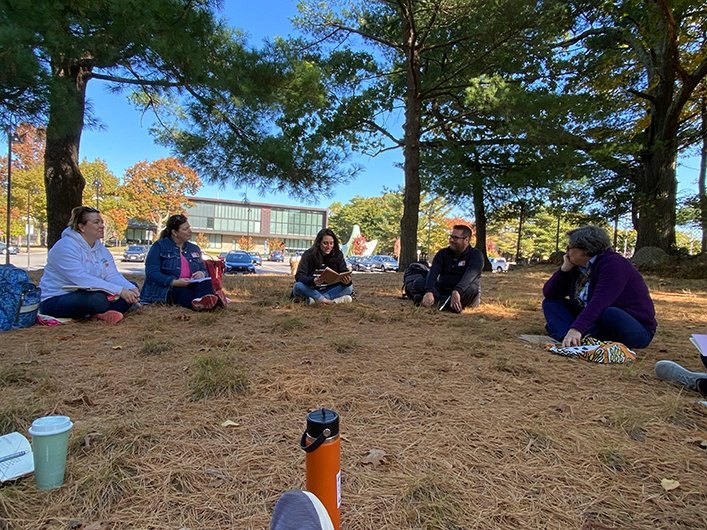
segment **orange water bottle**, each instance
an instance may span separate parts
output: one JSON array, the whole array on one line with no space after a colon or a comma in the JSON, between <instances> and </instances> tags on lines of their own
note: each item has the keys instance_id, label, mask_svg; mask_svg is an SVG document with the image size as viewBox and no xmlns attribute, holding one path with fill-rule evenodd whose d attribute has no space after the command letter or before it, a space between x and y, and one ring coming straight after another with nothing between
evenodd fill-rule
<instances>
[{"instance_id":1,"label":"orange water bottle","mask_svg":"<svg viewBox=\"0 0 707 530\"><path fill-rule=\"evenodd\" d=\"M306 430L303 434L300 445L306 453L306 489L317 497L325 507L335 529L340 530L341 482L340 455L339 416L334 410L322 408L308 413Z\"/></svg>"}]
</instances>

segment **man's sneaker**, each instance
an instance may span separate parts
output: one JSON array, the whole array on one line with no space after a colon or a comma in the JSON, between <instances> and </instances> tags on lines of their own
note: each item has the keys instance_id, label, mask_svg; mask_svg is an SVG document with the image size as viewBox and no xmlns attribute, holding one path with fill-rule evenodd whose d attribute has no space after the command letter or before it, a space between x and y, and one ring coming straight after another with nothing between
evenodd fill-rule
<instances>
[{"instance_id":1,"label":"man's sneaker","mask_svg":"<svg viewBox=\"0 0 707 530\"><path fill-rule=\"evenodd\" d=\"M351 303L353 299L350 295L344 295L333 299L332 301L337 304L346 303Z\"/></svg>"},{"instance_id":2,"label":"man's sneaker","mask_svg":"<svg viewBox=\"0 0 707 530\"><path fill-rule=\"evenodd\" d=\"M219 300L217 296L209 294L199 298L195 298L192 302L192 306L194 310L199 311L211 310L217 305Z\"/></svg>"},{"instance_id":3,"label":"man's sneaker","mask_svg":"<svg viewBox=\"0 0 707 530\"><path fill-rule=\"evenodd\" d=\"M110 325L114 325L123 319L123 315L121 312L114 310L108 310L108 311L94 315L92 319L100 320Z\"/></svg>"},{"instance_id":4,"label":"man's sneaker","mask_svg":"<svg viewBox=\"0 0 707 530\"><path fill-rule=\"evenodd\" d=\"M666 381L674 382L695 391L699 391L706 386L704 380L707 380L707 373L693 372L686 369L676 362L665 360L656 362L655 369L656 378Z\"/></svg>"}]
</instances>

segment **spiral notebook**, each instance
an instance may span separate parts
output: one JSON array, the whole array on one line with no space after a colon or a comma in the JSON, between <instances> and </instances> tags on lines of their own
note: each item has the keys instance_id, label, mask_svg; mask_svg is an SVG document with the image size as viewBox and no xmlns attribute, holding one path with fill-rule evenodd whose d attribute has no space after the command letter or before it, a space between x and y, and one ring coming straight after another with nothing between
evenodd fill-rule
<instances>
[{"instance_id":1,"label":"spiral notebook","mask_svg":"<svg viewBox=\"0 0 707 530\"><path fill-rule=\"evenodd\" d=\"M0 437L0 482L12 480L31 473L34 471L34 463L32 449L28 439L18 432L13 432Z\"/></svg>"}]
</instances>

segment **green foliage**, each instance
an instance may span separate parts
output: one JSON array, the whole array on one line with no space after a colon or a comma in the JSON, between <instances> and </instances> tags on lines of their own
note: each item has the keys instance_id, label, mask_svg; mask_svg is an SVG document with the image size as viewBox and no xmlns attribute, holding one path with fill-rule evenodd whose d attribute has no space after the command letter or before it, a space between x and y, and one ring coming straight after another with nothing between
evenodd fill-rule
<instances>
[{"instance_id":1,"label":"green foliage","mask_svg":"<svg viewBox=\"0 0 707 530\"><path fill-rule=\"evenodd\" d=\"M403 201L402 192L387 191L382 196L365 198L356 196L347 204L333 203L330 207L329 225L342 239L347 240L355 224L360 226L362 234L367 241L378 240L375 253L386 254L394 254L395 242L400 233L400 222L403 212ZM420 243L421 249L433 253L447 244L446 236L449 230L447 219L453 209L443 197L429 197L423 192L420 209L417 239Z\"/></svg>"},{"instance_id":2,"label":"green foliage","mask_svg":"<svg viewBox=\"0 0 707 530\"><path fill-rule=\"evenodd\" d=\"M524 221L520 239L520 258L528 258L547 259L555 250L564 251L566 243L566 233L571 229L588 222L589 217L560 211L556 212L546 207L541 207L528 214ZM509 207L504 210L504 215L498 215L488 228L488 252L490 256L502 256L515 258L518 241L519 211ZM627 241L628 249L632 248L631 241ZM635 244L635 232L632 240ZM558 214L560 223L558 227Z\"/></svg>"},{"instance_id":3,"label":"green foliage","mask_svg":"<svg viewBox=\"0 0 707 530\"><path fill-rule=\"evenodd\" d=\"M402 199L399 193L387 192L379 197L371 197L367 198L356 196L346 205L335 203L330 208L329 226L342 240L347 240L355 224L360 225L361 233L367 241L378 240L378 244L375 250L376 253L391 253L395 239L399 236L400 226L400 217L402 213Z\"/></svg>"}]
</instances>

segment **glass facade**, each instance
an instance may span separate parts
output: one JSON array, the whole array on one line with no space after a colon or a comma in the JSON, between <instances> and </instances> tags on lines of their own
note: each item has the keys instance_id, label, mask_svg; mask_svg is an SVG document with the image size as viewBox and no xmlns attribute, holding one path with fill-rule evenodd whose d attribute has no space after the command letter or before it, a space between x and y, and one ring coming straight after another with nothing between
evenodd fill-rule
<instances>
[{"instance_id":1,"label":"glass facade","mask_svg":"<svg viewBox=\"0 0 707 530\"><path fill-rule=\"evenodd\" d=\"M210 203L193 201L193 206L185 211L194 232L203 231L228 232L233 233L256 234L261 232L261 206L221 203Z\"/></svg>"},{"instance_id":2,"label":"glass facade","mask_svg":"<svg viewBox=\"0 0 707 530\"><path fill-rule=\"evenodd\" d=\"M318 232L324 227L324 213L315 211L299 210L279 208L272 208L271 213L270 231L273 235L306 236L314 238Z\"/></svg>"},{"instance_id":3,"label":"glass facade","mask_svg":"<svg viewBox=\"0 0 707 530\"><path fill-rule=\"evenodd\" d=\"M268 251L269 241L277 239L284 242L286 251L305 250L311 246L319 230L326 226L326 209L304 209L295 207L291 208L275 205L207 199L190 198L192 206L185 211L196 239L197 235L202 234L208 239L208 248L212 250L227 250L239 248L249 235L257 251Z\"/></svg>"}]
</instances>

